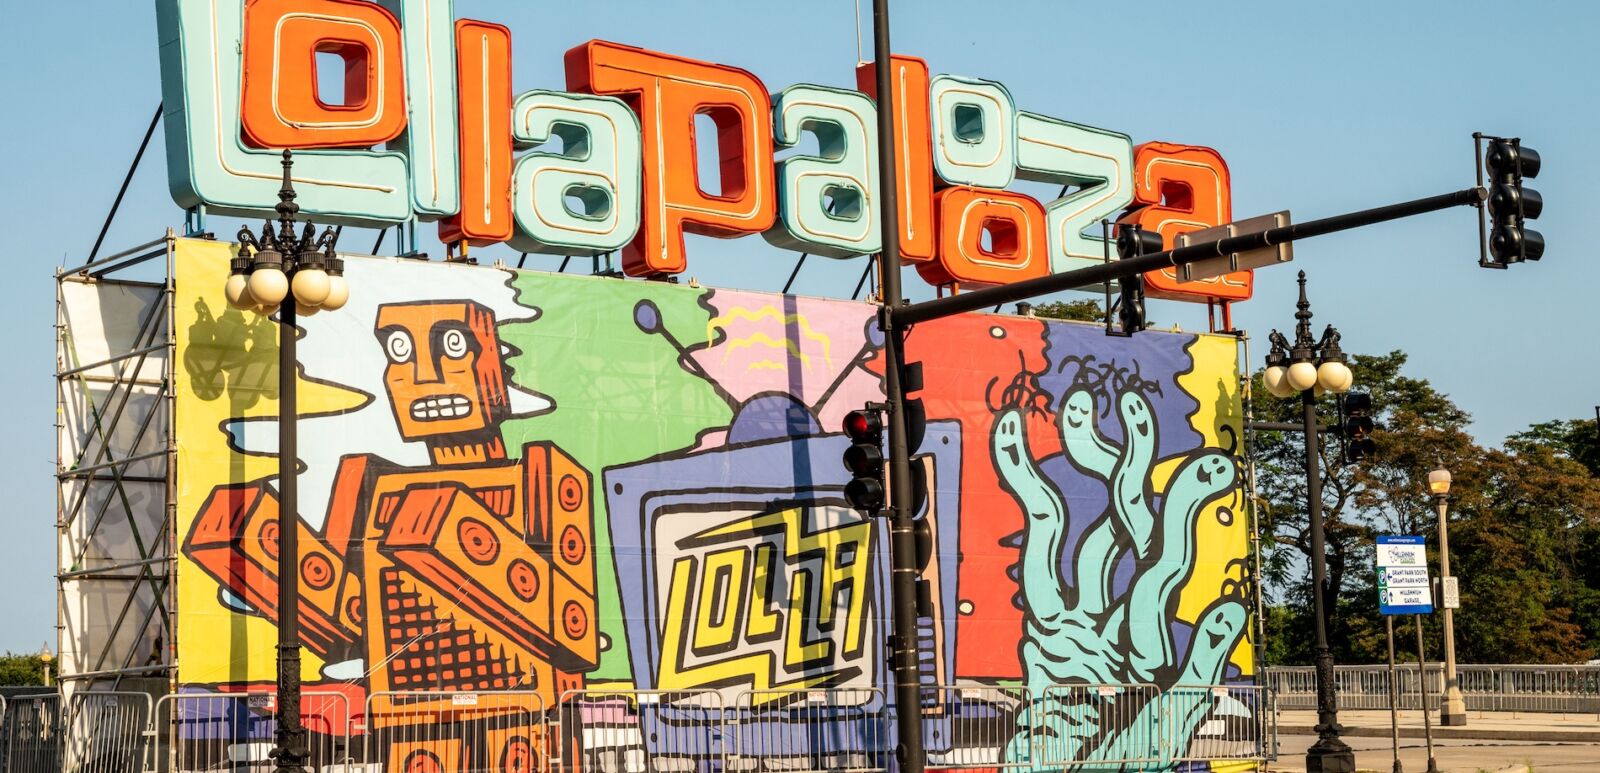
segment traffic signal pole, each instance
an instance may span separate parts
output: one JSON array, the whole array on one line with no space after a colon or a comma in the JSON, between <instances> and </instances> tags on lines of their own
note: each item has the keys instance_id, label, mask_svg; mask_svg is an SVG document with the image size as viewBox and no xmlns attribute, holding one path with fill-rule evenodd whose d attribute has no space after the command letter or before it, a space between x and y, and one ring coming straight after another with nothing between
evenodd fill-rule
<instances>
[{"instance_id":1,"label":"traffic signal pole","mask_svg":"<svg viewBox=\"0 0 1600 773\"><path fill-rule=\"evenodd\" d=\"M885 375L884 384L888 406L887 419L889 460L887 509L891 563L892 634L887 640L895 686L897 744L895 749L898 773L924 773L927 758L922 736L917 614L917 588L918 570L913 519L905 395L902 382L904 330L896 321L902 301L896 168L892 61L887 0L873 0L875 76L878 107L879 187L882 239L880 270L880 322L884 335Z\"/></svg>"},{"instance_id":2,"label":"traffic signal pole","mask_svg":"<svg viewBox=\"0 0 1600 773\"><path fill-rule=\"evenodd\" d=\"M1487 197L1487 191L1480 185L1455 192L1266 230L1187 246L1062 273L892 308L893 324L900 329L918 323L1023 300L1046 294L1092 286L1152 271L1196 262L1441 210L1456 206L1481 204ZM884 245L891 244L886 232Z\"/></svg>"}]
</instances>

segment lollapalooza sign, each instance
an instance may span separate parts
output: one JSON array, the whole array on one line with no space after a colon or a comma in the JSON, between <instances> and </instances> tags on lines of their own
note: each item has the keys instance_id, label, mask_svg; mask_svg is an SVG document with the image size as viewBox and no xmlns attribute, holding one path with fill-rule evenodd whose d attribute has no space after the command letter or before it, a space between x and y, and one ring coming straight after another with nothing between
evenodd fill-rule
<instances>
[{"instance_id":1,"label":"lollapalooza sign","mask_svg":"<svg viewBox=\"0 0 1600 773\"><path fill-rule=\"evenodd\" d=\"M254 218L271 212L281 173L275 148L297 149L293 177L303 211L322 221L379 228L416 219L438 222L443 242L480 246L504 242L523 252L595 255L621 250L623 270L636 277L685 271L684 233L730 238L757 233L780 248L839 258L877 252L881 246L874 65L857 66L859 92L802 83L772 94L756 76L742 69L601 41L581 44L564 54L567 90L511 91L511 32L502 25L455 18L450 0L158 0L170 186L181 207ZM891 73L901 253L930 284L976 286L1004 284L1099 263L1106 247L1097 233L1101 219L1116 218L1161 233L1169 247L1178 234L1232 221L1229 172L1221 156L1211 148L1163 142L1134 143L1124 134L1019 110L1002 83L930 73L920 58L895 56ZM1248 300L1252 287L1249 271L1184 283L1169 269L1146 275L1149 295L1184 300ZM720 185L711 193L698 177L695 121L702 114L714 122ZM343 101L330 104L318 90L317 54L337 56L344 69ZM1015 179L1063 185L1063 195L1046 203L1007 188ZM817 147L775 159L776 151L798 147L809 132Z\"/></svg>"}]
</instances>

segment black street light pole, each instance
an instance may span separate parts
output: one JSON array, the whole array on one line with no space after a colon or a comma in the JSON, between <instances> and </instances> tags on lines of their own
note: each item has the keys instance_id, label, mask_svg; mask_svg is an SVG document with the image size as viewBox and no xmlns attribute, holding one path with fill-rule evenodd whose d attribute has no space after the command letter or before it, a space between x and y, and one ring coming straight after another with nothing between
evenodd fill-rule
<instances>
[{"instance_id":1,"label":"black street light pole","mask_svg":"<svg viewBox=\"0 0 1600 773\"><path fill-rule=\"evenodd\" d=\"M299 575L297 473L297 396L296 313L298 305L307 311L342 308L349 295L343 276L343 263L334 250L340 231L330 227L317 237L311 223L297 236L295 218L299 211L291 178L292 154L286 149L283 154L283 178L277 206L278 230L274 233L271 222L264 223L259 238L243 226L237 235L241 246L224 292L231 306L267 315L276 306L279 326L278 388L279 397L277 581L278 585L277 724L274 749L270 752L277 773L304 773L309 754L301 713L301 646L299 634Z\"/></svg>"},{"instance_id":2,"label":"black street light pole","mask_svg":"<svg viewBox=\"0 0 1600 773\"><path fill-rule=\"evenodd\" d=\"M1307 750L1306 769L1310 773L1352 773L1356 768L1352 749L1340 738L1342 728L1337 719L1337 698L1334 681L1334 660L1328 643L1327 624L1329 613L1325 606L1327 587L1318 423L1316 401L1320 391L1339 393L1349 390L1352 378L1338 345L1340 335L1330 324L1319 340L1313 337L1310 320L1313 316L1306 293L1306 277L1303 271L1298 276L1299 293L1295 339L1292 345L1275 329L1268 335L1273 345L1267 359L1268 371L1264 379L1274 396L1286 397L1297 391L1302 403L1309 528L1315 626L1315 669L1318 721L1315 729L1320 738Z\"/></svg>"},{"instance_id":3,"label":"black street light pole","mask_svg":"<svg viewBox=\"0 0 1600 773\"><path fill-rule=\"evenodd\" d=\"M279 612L277 674L277 730L272 754L277 773L303 773L309 754L301 714L301 645L299 635L299 600L297 466L297 372L295 303L291 301L280 305L279 384L279 507L278 604Z\"/></svg>"},{"instance_id":4,"label":"black street light pole","mask_svg":"<svg viewBox=\"0 0 1600 773\"><path fill-rule=\"evenodd\" d=\"M888 404L889 498L887 510L890 535L893 633L888 642L895 684L897 745L895 750L899 773L923 773L926 763L920 711L921 688L918 655L916 538L912 512L909 449L902 372L904 361L904 328L895 321L895 311L902 303L896 168L892 63L887 0L874 0L874 46L879 156L879 192L882 238L879 264L881 300L879 319L884 335L885 391Z\"/></svg>"}]
</instances>

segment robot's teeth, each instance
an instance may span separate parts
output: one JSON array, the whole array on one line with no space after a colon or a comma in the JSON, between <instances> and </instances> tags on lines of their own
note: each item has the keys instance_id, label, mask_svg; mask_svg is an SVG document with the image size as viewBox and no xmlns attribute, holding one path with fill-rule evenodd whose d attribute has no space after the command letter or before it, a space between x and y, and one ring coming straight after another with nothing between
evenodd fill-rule
<instances>
[{"instance_id":1,"label":"robot's teeth","mask_svg":"<svg viewBox=\"0 0 1600 773\"><path fill-rule=\"evenodd\" d=\"M410 412L413 419L420 420L430 420L455 418L465 416L471 413L471 404L466 397L458 395L423 398L412 403Z\"/></svg>"}]
</instances>

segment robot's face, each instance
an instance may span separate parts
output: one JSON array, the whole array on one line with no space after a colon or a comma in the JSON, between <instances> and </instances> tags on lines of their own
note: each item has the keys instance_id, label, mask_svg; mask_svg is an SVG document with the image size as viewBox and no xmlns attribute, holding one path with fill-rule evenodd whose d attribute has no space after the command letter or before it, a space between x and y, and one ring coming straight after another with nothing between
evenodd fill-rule
<instances>
[{"instance_id":1,"label":"robot's face","mask_svg":"<svg viewBox=\"0 0 1600 773\"><path fill-rule=\"evenodd\" d=\"M384 380L401 435L408 440L493 430L503 416L508 400L492 312L474 302L454 302L382 305L378 310L376 336L388 359Z\"/></svg>"}]
</instances>

